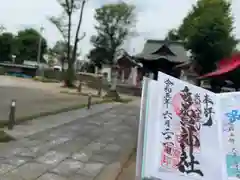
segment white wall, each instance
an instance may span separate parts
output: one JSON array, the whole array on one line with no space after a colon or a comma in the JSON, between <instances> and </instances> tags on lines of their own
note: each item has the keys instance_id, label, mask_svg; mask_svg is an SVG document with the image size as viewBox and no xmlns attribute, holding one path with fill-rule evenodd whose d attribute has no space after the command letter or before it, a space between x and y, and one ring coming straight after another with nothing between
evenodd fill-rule
<instances>
[{"instance_id":1,"label":"white wall","mask_svg":"<svg viewBox=\"0 0 240 180\"><path fill-rule=\"evenodd\" d=\"M183 70L181 70L181 72L180 79L184 81L189 82L191 84L196 85L196 76L194 76L189 73L187 73Z\"/></svg>"},{"instance_id":2,"label":"white wall","mask_svg":"<svg viewBox=\"0 0 240 180\"><path fill-rule=\"evenodd\" d=\"M110 83L111 81L111 67L107 66L103 66L101 70L101 74L107 73L108 74L107 79Z\"/></svg>"}]
</instances>

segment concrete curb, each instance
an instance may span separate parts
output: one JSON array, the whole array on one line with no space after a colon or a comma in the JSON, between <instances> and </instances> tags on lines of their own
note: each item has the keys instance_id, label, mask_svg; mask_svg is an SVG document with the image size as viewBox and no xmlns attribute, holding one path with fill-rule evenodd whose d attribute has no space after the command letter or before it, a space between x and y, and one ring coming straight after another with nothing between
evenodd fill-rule
<instances>
[{"instance_id":1,"label":"concrete curb","mask_svg":"<svg viewBox=\"0 0 240 180\"><path fill-rule=\"evenodd\" d=\"M98 106L102 106L99 104L93 105L93 108L89 110L84 109L72 110L65 112L60 113L53 115L45 116L37 118L34 120L28 122L28 124L24 124L16 125L14 129L13 130L9 130L6 128L3 129L5 133L6 133L16 139L21 139L32 135L38 133L61 126L68 124L79 119L86 118L111 109L117 107L121 105L121 103L106 103L107 107L103 108L99 110L94 110L94 107ZM72 114L72 118L68 119L64 119L64 121L60 121L59 118L56 118L52 121L46 121L51 118L54 117L64 116L64 114ZM79 113L74 113L72 112L77 112L79 111L81 112ZM77 114L74 118L73 114ZM83 113L80 111L86 111L85 113L83 112ZM48 122L49 123L44 123L44 122Z\"/></svg>"},{"instance_id":2,"label":"concrete curb","mask_svg":"<svg viewBox=\"0 0 240 180\"><path fill-rule=\"evenodd\" d=\"M135 151L135 144L133 144L128 147L128 148L123 151L119 157L119 159L118 161L108 165L93 179L96 180L116 180L118 178L122 171L124 167L124 166L128 161L132 155Z\"/></svg>"},{"instance_id":3,"label":"concrete curb","mask_svg":"<svg viewBox=\"0 0 240 180\"><path fill-rule=\"evenodd\" d=\"M83 109L86 107L87 107L87 103L82 103L84 104L74 104L66 107L58 108L53 110L47 111L38 112L33 114L17 117L16 117L15 121L15 125L20 125L26 122L28 122L32 120L44 117L56 115L62 113L64 113L76 110ZM92 102L92 106L102 104L114 103L113 101L105 99L106 100L97 100ZM0 127L3 128L7 126L9 122L9 120L0 120Z\"/></svg>"},{"instance_id":4,"label":"concrete curb","mask_svg":"<svg viewBox=\"0 0 240 180\"><path fill-rule=\"evenodd\" d=\"M138 141L136 141L131 144L121 153L117 162L113 162L113 163L106 166L94 179L95 180L117 180L122 172L123 172L123 169L130 159L135 152L136 150L136 142ZM129 105L135 105L140 103L139 100L140 99L138 99L126 104ZM136 138L137 140L137 137Z\"/></svg>"}]
</instances>

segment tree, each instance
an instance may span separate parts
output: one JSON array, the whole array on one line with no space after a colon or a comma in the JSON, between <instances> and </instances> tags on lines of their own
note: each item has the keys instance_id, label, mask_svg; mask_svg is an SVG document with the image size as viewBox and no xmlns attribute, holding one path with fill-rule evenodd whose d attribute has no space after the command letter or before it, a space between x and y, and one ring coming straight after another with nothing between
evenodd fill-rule
<instances>
[{"instance_id":1,"label":"tree","mask_svg":"<svg viewBox=\"0 0 240 180\"><path fill-rule=\"evenodd\" d=\"M67 44L67 53L68 67L67 72L65 78L65 86L69 87L73 87L74 86L74 82L73 82L75 74L74 71L74 64L76 60L78 45L79 41L85 37L84 33L80 38L79 35L80 29L82 22L83 15L83 11L85 6L86 0L58 0L58 2L63 9L63 14L57 17L51 17L49 20L55 25L62 35L64 40ZM73 50L71 54L71 44L72 24L73 26L72 20L73 14L78 11L79 11L79 18L76 30L76 33L73 42L74 42L73 46Z\"/></svg>"},{"instance_id":2,"label":"tree","mask_svg":"<svg viewBox=\"0 0 240 180\"><path fill-rule=\"evenodd\" d=\"M68 44L64 41L57 41L54 46L53 45L52 51L57 54L60 55L64 53L67 53L68 48Z\"/></svg>"},{"instance_id":3,"label":"tree","mask_svg":"<svg viewBox=\"0 0 240 180\"><path fill-rule=\"evenodd\" d=\"M38 49L40 38L42 38L41 48L40 61L43 61L43 54L46 52L47 48L47 44L46 40L42 37L41 37L42 35L38 33L35 29L29 28L31 29L26 29L18 32L17 37L16 35L17 53L18 51L17 57L18 61L30 60L31 61L37 61L38 51Z\"/></svg>"},{"instance_id":4,"label":"tree","mask_svg":"<svg viewBox=\"0 0 240 180\"><path fill-rule=\"evenodd\" d=\"M176 41L177 41L181 40L180 35L179 37L178 30L176 29L172 29L167 33L167 37L166 35L165 40Z\"/></svg>"},{"instance_id":5,"label":"tree","mask_svg":"<svg viewBox=\"0 0 240 180\"><path fill-rule=\"evenodd\" d=\"M133 27L135 20L135 15L134 13L135 7L124 2L120 2L122 3L112 4L107 4L95 10L95 16L94 16L97 22L97 24L95 27L97 34L96 36L92 36L91 41L95 49L94 51L99 53L97 54L102 56L102 58L98 58L99 60L104 58L104 62L107 64L113 65L114 63L114 58L115 54L124 42L124 41L131 32L131 28Z\"/></svg>"},{"instance_id":6,"label":"tree","mask_svg":"<svg viewBox=\"0 0 240 180\"><path fill-rule=\"evenodd\" d=\"M214 70L216 62L222 59L231 55L236 45L236 41L232 33L233 27L233 18L231 15L231 2L224 0L199 0L197 3L184 19L182 25L179 27L178 32L179 37L184 40L187 49L191 51L193 58L198 64L201 68L200 75Z\"/></svg>"},{"instance_id":7,"label":"tree","mask_svg":"<svg viewBox=\"0 0 240 180\"><path fill-rule=\"evenodd\" d=\"M6 28L2 25L0 25L0 34L1 34L6 31Z\"/></svg>"},{"instance_id":8,"label":"tree","mask_svg":"<svg viewBox=\"0 0 240 180\"><path fill-rule=\"evenodd\" d=\"M57 41L53 48L52 49L52 50L56 55L61 62L62 72L64 72L64 63L67 58L66 56L68 51L68 46L67 42L63 41Z\"/></svg>"},{"instance_id":9,"label":"tree","mask_svg":"<svg viewBox=\"0 0 240 180\"><path fill-rule=\"evenodd\" d=\"M68 46L67 42L63 41L57 41L53 48L50 50L54 52L57 57L61 60L62 71L64 71L64 65L66 61L67 63L67 58ZM72 58L73 51L73 47L71 44L70 49L70 56L71 54L70 58ZM80 55L80 53L78 53L77 52L76 57Z\"/></svg>"},{"instance_id":10,"label":"tree","mask_svg":"<svg viewBox=\"0 0 240 180\"><path fill-rule=\"evenodd\" d=\"M13 34L8 32L5 32L0 35L0 61L2 62L7 61L12 62L12 54L13 56L16 52L15 49L16 51L16 46L14 45L16 45L15 41L14 36Z\"/></svg>"},{"instance_id":11,"label":"tree","mask_svg":"<svg viewBox=\"0 0 240 180\"><path fill-rule=\"evenodd\" d=\"M135 11L135 6L128 4L124 2L113 4L107 4L95 10L95 19L98 23L94 26L97 32L97 35L92 37L91 41L95 49L92 52L91 60L96 64L99 65L103 62L110 65L115 65L115 57L124 41L131 32L133 26L135 22L135 16L134 9ZM112 70L112 74L113 80L111 88L107 96L111 96L117 99L120 97L116 91L117 76L117 72L113 72L113 67Z\"/></svg>"},{"instance_id":12,"label":"tree","mask_svg":"<svg viewBox=\"0 0 240 180\"><path fill-rule=\"evenodd\" d=\"M91 49L88 55L88 59L90 59L92 65L93 64L95 66L96 66L101 69L103 64L107 64L109 62L106 60L106 56L108 53L105 48L97 47L99 48L95 48Z\"/></svg>"}]
</instances>

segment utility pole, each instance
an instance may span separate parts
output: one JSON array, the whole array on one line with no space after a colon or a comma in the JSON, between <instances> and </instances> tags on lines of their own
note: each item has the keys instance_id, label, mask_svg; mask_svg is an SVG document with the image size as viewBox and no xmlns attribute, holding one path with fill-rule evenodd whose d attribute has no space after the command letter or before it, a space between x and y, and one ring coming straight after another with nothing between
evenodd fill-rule
<instances>
[{"instance_id":1,"label":"utility pole","mask_svg":"<svg viewBox=\"0 0 240 180\"><path fill-rule=\"evenodd\" d=\"M3 25L0 25L0 34L2 34L6 29Z\"/></svg>"},{"instance_id":2,"label":"utility pole","mask_svg":"<svg viewBox=\"0 0 240 180\"><path fill-rule=\"evenodd\" d=\"M38 48L37 60L38 68L39 75L41 75L41 69L40 65L41 55L42 39L42 34L44 29L42 26L40 29L40 34Z\"/></svg>"}]
</instances>

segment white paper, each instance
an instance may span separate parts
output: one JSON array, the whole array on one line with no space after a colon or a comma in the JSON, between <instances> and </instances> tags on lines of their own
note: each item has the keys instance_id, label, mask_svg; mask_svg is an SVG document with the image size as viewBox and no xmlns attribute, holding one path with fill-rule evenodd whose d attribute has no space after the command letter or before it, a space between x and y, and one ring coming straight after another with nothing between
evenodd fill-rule
<instances>
[{"instance_id":1,"label":"white paper","mask_svg":"<svg viewBox=\"0 0 240 180\"><path fill-rule=\"evenodd\" d=\"M142 93L140 109L140 118L138 124L138 139L137 150L136 167L136 180L141 180L142 169L143 161L143 149L144 137L145 125L146 109L148 94L148 90L150 79L146 77L144 77L143 80L142 89Z\"/></svg>"},{"instance_id":2,"label":"white paper","mask_svg":"<svg viewBox=\"0 0 240 180\"><path fill-rule=\"evenodd\" d=\"M149 166L154 160L156 158L154 154L154 150L152 147L152 145L157 143L157 140L154 133L152 133L152 130L156 128L155 127L159 125L159 121L157 121L156 117L158 117L159 111L160 110L159 107L161 100L158 99L162 96L158 96L159 90L159 84L158 82L154 80L151 80L149 81L148 92L146 116L145 130L144 141L143 164L144 164L142 168L143 172L143 173L145 176L149 176L152 174L152 170L153 170L152 166Z\"/></svg>"},{"instance_id":3,"label":"white paper","mask_svg":"<svg viewBox=\"0 0 240 180\"><path fill-rule=\"evenodd\" d=\"M240 138L239 140L240 134L240 92L235 92L233 93L223 93L218 95L219 97L219 108L220 118L222 122L222 130L223 152L223 172L225 173L224 178L231 180L235 180L240 179Z\"/></svg>"},{"instance_id":4,"label":"white paper","mask_svg":"<svg viewBox=\"0 0 240 180\"><path fill-rule=\"evenodd\" d=\"M152 82L148 93L152 92L148 100L148 110L145 128L146 137L144 138L145 146L143 165L143 173L142 178L157 178L165 180L170 180L174 179L183 180L197 179L212 180L222 180L222 159L220 158L222 154L220 150L222 145L219 141L219 125L217 119L217 111L216 107L217 95L206 90L161 73L159 73L158 83ZM200 164L194 164L194 168L188 167L185 166L185 172L180 172L180 156L182 155L182 151L180 147L180 139L185 140L181 143L185 145L184 149L188 157L186 160L189 164L190 160L190 147L189 143L194 143L193 153L192 154L199 163ZM190 96L193 99L189 101L191 105L185 110L189 113L193 113L191 117L198 115L201 117L190 123L189 122L194 120L183 113L183 105L187 106L183 99L184 92L180 92L185 89L192 93ZM167 148L171 151L170 155L164 154L164 142L173 143L173 148ZM196 138L192 141L189 137L189 126L194 126L195 130L194 134ZM168 107L164 104L166 93L164 89L170 92L169 105ZM172 113L172 119L167 124L167 122L163 115L163 114L167 112ZM173 133L169 140L164 139L168 136L162 132L169 132L165 129L167 128ZM212 104L208 103L208 107L203 102L206 97L212 100ZM180 119L184 124L186 134L182 133L184 129L180 127ZM171 92L166 86L166 80L170 83ZM191 102L200 99L201 103L191 103ZM205 117L204 111L208 113L211 109L211 113ZM210 114L211 116L212 124L210 123ZM200 172L192 171L190 170L197 170Z\"/></svg>"}]
</instances>

